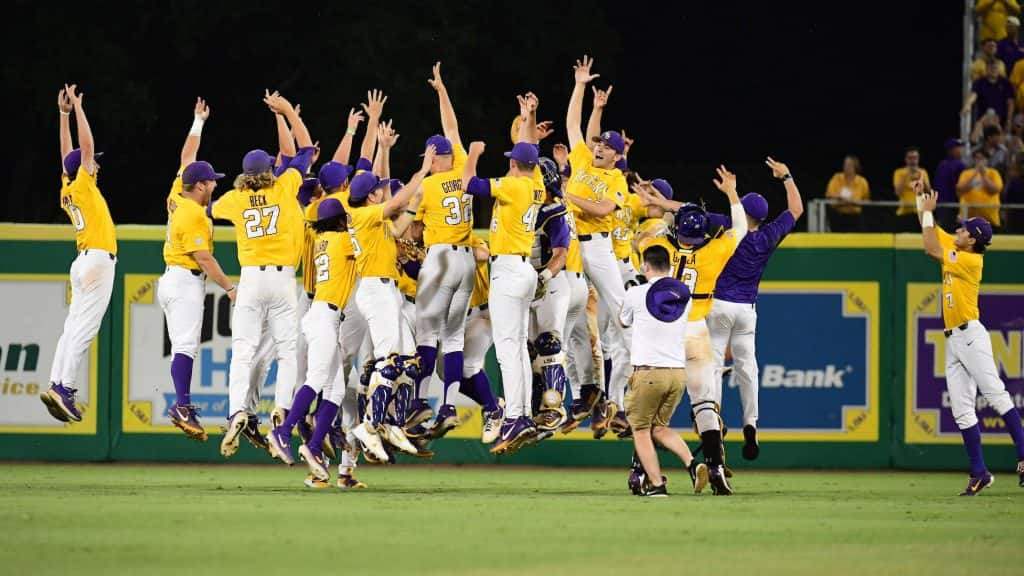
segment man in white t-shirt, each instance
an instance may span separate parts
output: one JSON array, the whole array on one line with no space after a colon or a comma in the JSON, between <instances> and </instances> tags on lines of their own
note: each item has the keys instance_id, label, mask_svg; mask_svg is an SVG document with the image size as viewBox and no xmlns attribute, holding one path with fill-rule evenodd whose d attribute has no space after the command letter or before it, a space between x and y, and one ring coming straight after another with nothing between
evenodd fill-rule
<instances>
[{"instance_id":1,"label":"man in white t-shirt","mask_svg":"<svg viewBox=\"0 0 1024 576\"><path fill-rule=\"evenodd\" d=\"M649 283L629 288L619 315L620 322L625 328L633 327L631 355L633 370L625 397L626 417L633 431L635 449L633 467L629 485L634 494L650 497L664 497L668 495L654 445L655 441L678 456L689 470L696 494L700 492L709 481L709 470L706 464L696 462L685 442L668 425L682 397L686 383L685 360L685 339L691 302L689 290L685 284L670 277L670 257L666 248L655 245L644 251L642 269Z\"/></svg>"}]
</instances>

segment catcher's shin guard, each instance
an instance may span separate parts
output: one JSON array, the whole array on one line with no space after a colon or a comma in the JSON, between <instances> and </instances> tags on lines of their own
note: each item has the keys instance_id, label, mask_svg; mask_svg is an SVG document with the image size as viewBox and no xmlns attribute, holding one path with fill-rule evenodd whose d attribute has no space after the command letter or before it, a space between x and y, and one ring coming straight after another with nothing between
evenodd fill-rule
<instances>
[{"instance_id":1,"label":"catcher's shin guard","mask_svg":"<svg viewBox=\"0 0 1024 576\"><path fill-rule=\"evenodd\" d=\"M542 374L544 388L540 409L559 409L564 411L562 405L568 383L564 365L564 355L562 351L560 340L556 334L547 332L538 336L536 340L537 357L533 362L534 370Z\"/></svg>"},{"instance_id":2,"label":"catcher's shin guard","mask_svg":"<svg viewBox=\"0 0 1024 576\"><path fill-rule=\"evenodd\" d=\"M406 416L411 406L413 391L413 384L405 382L396 383L393 395L392 402L392 406L394 417L394 424L400 428L404 428L406 424Z\"/></svg>"},{"instance_id":3,"label":"catcher's shin guard","mask_svg":"<svg viewBox=\"0 0 1024 576\"><path fill-rule=\"evenodd\" d=\"M379 430L384 421L391 398L393 385L395 380L401 372L400 365L397 364L397 355L376 362L377 370L371 375L369 387L367 391L368 403L368 412L364 418L374 430Z\"/></svg>"}]
</instances>

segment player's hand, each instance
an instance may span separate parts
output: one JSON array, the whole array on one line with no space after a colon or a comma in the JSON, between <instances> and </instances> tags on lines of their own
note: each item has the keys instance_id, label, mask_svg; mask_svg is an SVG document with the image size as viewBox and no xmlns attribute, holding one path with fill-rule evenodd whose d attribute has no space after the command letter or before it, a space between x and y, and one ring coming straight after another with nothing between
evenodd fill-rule
<instances>
[{"instance_id":1,"label":"player's hand","mask_svg":"<svg viewBox=\"0 0 1024 576\"><path fill-rule=\"evenodd\" d=\"M593 107L596 109L603 109L607 105L614 86L609 85L608 90L602 90L596 87L591 87L594 95Z\"/></svg>"},{"instance_id":2,"label":"player's hand","mask_svg":"<svg viewBox=\"0 0 1024 576\"><path fill-rule=\"evenodd\" d=\"M790 173L788 167L784 164L775 160L768 156L765 163L772 171L773 176L779 179L783 178Z\"/></svg>"},{"instance_id":3,"label":"player's hand","mask_svg":"<svg viewBox=\"0 0 1024 576\"><path fill-rule=\"evenodd\" d=\"M720 165L716 170L719 177L718 179L713 179L715 186L721 191L727 194L727 195L736 193L736 175L728 171L724 165Z\"/></svg>"},{"instance_id":4,"label":"player's hand","mask_svg":"<svg viewBox=\"0 0 1024 576\"><path fill-rule=\"evenodd\" d=\"M481 141L475 141L470 144L468 155L474 155L478 156L482 155L485 149L485 143Z\"/></svg>"},{"instance_id":5,"label":"player's hand","mask_svg":"<svg viewBox=\"0 0 1024 576\"><path fill-rule=\"evenodd\" d=\"M266 89L263 101L267 104L269 109L276 114L280 114L287 117L296 111L290 102L276 91L272 94Z\"/></svg>"},{"instance_id":6,"label":"player's hand","mask_svg":"<svg viewBox=\"0 0 1024 576\"><path fill-rule=\"evenodd\" d=\"M234 303L236 298L237 292L237 287L234 289L226 291L226 294L231 302Z\"/></svg>"},{"instance_id":7,"label":"player's hand","mask_svg":"<svg viewBox=\"0 0 1024 576\"><path fill-rule=\"evenodd\" d=\"M347 120L347 128L352 131L355 131L360 123L364 120L364 116L362 111L358 111L354 108L350 108Z\"/></svg>"},{"instance_id":8,"label":"player's hand","mask_svg":"<svg viewBox=\"0 0 1024 576\"><path fill-rule=\"evenodd\" d=\"M84 93L76 93L77 85L74 84L69 85L65 85L65 93L71 104L74 109L79 110L81 109Z\"/></svg>"},{"instance_id":9,"label":"player's hand","mask_svg":"<svg viewBox=\"0 0 1024 576\"><path fill-rule=\"evenodd\" d=\"M388 149L392 148L397 141L400 135L396 133L392 126L392 120L388 120L387 122L380 123L378 129L378 143L384 148Z\"/></svg>"},{"instance_id":10,"label":"player's hand","mask_svg":"<svg viewBox=\"0 0 1024 576\"><path fill-rule=\"evenodd\" d=\"M548 286L548 279L542 274L538 274L537 282L533 299L535 301L542 299L546 295Z\"/></svg>"},{"instance_id":11,"label":"player's hand","mask_svg":"<svg viewBox=\"0 0 1024 576\"><path fill-rule=\"evenodd\" d=\"M436 147L433 145L429 145L425 150L423 157L423 160L420 171L425 173L429 171L436 153Z\"/></svg>"},{"instance_id":12,"label":"player's hand","mask_svg":"<svg viewBox=\"0 0 1024 576\"><path fill-rule=\"evenodd\" d=\"M382 114L383 108L388 98L379 90L372 90L367 93L367 103L362 103L361 106L368 116L371 121L376 121Z\"/></svg>"},{"instance_id":13,"label":"player's hand","mask_svg":"<svg viewBox=\"0 0 1024 576\"><path fill-rule=\"evenodd\" d=\"M934 212L937 206L938 198L938 192L933 190L923 194L923 199L921 205L922 212Z\"/></svg>"},{"instance_id":14,"label":"player's hand","mask_svg":"<svg viewBox=\"0 0 1024 576\"><path fill-rule=\"evenodd\" d=\"M537 124L536 129L535 136L538 141L542 140L553 134L554 130L552 121L544 121Z\"/></svg>"},{"instance_id":15,"label":"player's hand","mask_svg":"<svg viewBox=\"0 0 1024 576\"><path fill-rule=\"evenodd\" d=\"M195 118L203 121L207 120L210 114L210 110L205 101L201 97L197 97L197 100L194 109L194 114Z\"/></svg>"},{"instance_id":16,"label":"player's hand","mask_svg":"<svg viewBox=\"0 0 1024 576\"><path fill-rule=\"evenodd\" d=\"M440 91L444 89L444 85L441 76L440 70L441 66L441 62L439 61L433 65L432 69L433 77L427 81L436 91Z\"/></svg>"},{"instance_id":17,"label":"player's hand","mask_svg":"<svg viewBox=\"0 0 1024 576\"><path fill-rule=\"evenodd\" d=\"M594 61L586 55L584 55L582 60L577 60L574 66L574 79L577 84L587 84L601 75L599 74L591 74L591 68Z\"/></svg>"},{"instance_id":18,"label":"player's hand","mask_svg":"<svg viewBox=\"0 0 1024 576\"><path fill-rule=\"evenodd\" d=\"M312 159L311 165L315 164L318 160L321 153L321 149L319 141L316 141L313 145L314 149L314 153Z\"/></svg>"},{"instance_id":19,"label":"player's hand","mask_svg":"<svg viewBox=\"0 0 1024 576\"><path fill-rule=\"evenodd\" d=\"M73 107L70 99L67 93L66 89L61 89L58 94L58 108L60 112L67 114L71 112Z\"/></svg>"},{"instance_id":20,"label":"player's hand","mask_svg":"<svg viewBox=\"0 0 1024 576\"><path fill-rule=\"evenodd\" d=\"M539 98L532 92L527 92L526 96L525 96L529 113L530 112L533 113L539 108Z\"/></svg>"},{"instance_id":21,"label":"player's hand","mask_svg":"<svg viewBox=\"0 0 1024 576\"><path fill-rule=\"evenodd\" d=\"M553 146L552 154L553 158L560 168L564 167L568 163L569 151L566 145L561 143L558 143Z\"/></svg>"}]
</instances>

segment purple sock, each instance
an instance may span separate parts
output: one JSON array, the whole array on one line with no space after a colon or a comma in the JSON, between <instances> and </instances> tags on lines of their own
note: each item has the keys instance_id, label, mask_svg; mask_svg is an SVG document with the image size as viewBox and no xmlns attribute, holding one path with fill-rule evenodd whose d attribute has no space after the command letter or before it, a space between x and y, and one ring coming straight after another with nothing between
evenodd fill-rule
<instances>
[{"instance_id":1,"label":"purple sock","mask_svg":"<svg viewBox=\"0 0 1024 576\"><path fill-rule=\"evenodd\" d=\"M975 478L983 476L987 469L983 459L980 426L976 424L969 428L961 430L963 440L968 456L970 467L970 475Z\"/></svg>"},{"instance_id":2,"label":"purple sock","mask_svg":"<svg viewBox=\"0 0 1024 576\"><path fill-rule=\"evenodd\" d=\"M312 454L319 454L322 450L322 444L325 437L329 431L339 411L339 406L324 399L317 412L316 426L308 446Z\"/></svg>"},{"instance_id":3,"label":"purple sock","mask_svg":"<svg viewBox=\"0 0 1024 576\"><path fill-rule=\"evenodd\" d=\"M420 373L415 383L415 398L422 398L421 391L421 385L423 381L430 377L433 373L435 369L437 351L436 347L426 346L418 346L417 353L420 359Z\"/></svg>"},{"instance_id":4,"label":"purple sock","mask_svg":"<svg viewBox=\"0 0 1024 576\"><path fill-rule=\"evenodd\" d=\"M604 367L604 389L606 397L610 396L609 390L611 379L612 362L610 358L605 358L603 363Z\"/></svg>"},{"instance_id":5,"label":"purple sock","mask_svg":"<svg viewBox=\"0 0 1024 576\"><path fill-rule=\"evenodd\" d=\"M483 403L481 399L476 395L476 391L471 379L469 378L460 379L459 392L466 396L478 404L482 405Z\"/></svg>"},{"instance_id":6,"label":"purple sock","mask_svg":"<svg viewBox=\"0 0 1024 576\"><path fill-rule=\"evenodd\" d=\"M475 393L475 401L479 403L486 412L495 411L498 407L497 400L491 388L489 378L484 370L480 370L469 379Z\"/></svg>"},{"instance_id":7,"label":"purple sock","mask_svg":"<svg viewBox=\"0 0 1024 576\"><path fill-rule=\"evenodd\" d=\"M193 367L193 358L181 353L176 353L172 359L170 371L176 394L177 405L186 405L191 403L190 392L190 386Z\"/></svg>"},{"instance_id":8,"label":"purple sock","mask_svg":"<svg viewBox=\"0 0 1024 576\"><path fill-rule=\"evenodd\" d=\"M444 354L443 363L444 383L443 404L448 404L447 397L449 387L453 384L459 383L462 374L464 362L463 352L452 352Z\"/></svg>"},{"instance_id":9,"label":"purple sock","mask_svg":"<svg viewBox=\"0 0 1024 576\"><path fill-rule=\"evenodd\" d=\"M293 430L300 420L304 419L313 400L316 398L317 394L310 386L303 385L296 394L294 398L292 407L280 429L286 436L290 437Z\"/></svg>"},{"instance_id":10,"label":"purple sock","mask_svg":"<svg viewBox=\"0 0 1024 576\"><path fill-rule=\"evenodd\" d=\"M1002 417L1009 433L1012 438L1016 448L1018 460L1024 460L1024 430L1018 410L1015 408L1010 408Z\"/></svg>"}]
</instances>

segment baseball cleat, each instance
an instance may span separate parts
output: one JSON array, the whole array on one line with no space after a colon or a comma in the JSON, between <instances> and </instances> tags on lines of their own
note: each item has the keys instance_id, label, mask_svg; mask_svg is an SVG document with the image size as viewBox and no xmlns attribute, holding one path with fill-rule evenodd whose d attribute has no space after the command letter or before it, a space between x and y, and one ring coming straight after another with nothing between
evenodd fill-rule
<instances>
[{"instance_id":1,"label":"baseball cleat","mask_svg":"<svg viewBox=\"0 0 1024 576\"><path fill-rule=\"evenodd\" d=\"M490 444L496 441L499 436L502 423L504 419L504 409L500 406L495 410L483 413L483 429L481 438L481 442L485 444Z\"/></svg>"},{"instance_id":2,"label":"baseball cleat","mask_svg":"<svg viewBox=\"0 0 1024 576\"><path fill-rule=\"evenodd\" d=\"M439 409L435 420L431 430L432 439L438 439L442 438L450 431L458 425L458 417L454 406L449 404L444 404Z\"/></svg>"},{"instance_id":3,"label":"baseball cleat","mask_svg":"<svg viewBox=\"0 0 1024 576\"><path fill-rule=\"evenodd\" d=\"M669 496L666 483L664 483L665 478L663 476L663 483L659 486L646 486L639 495L643 497L649 497L664 498Z\"/></svg>"},{"instance_id":4,"label":"baseball cleat","mask_svg":"<svg viewBox=\"0 0 1024 576\"><path fill-rule=\"evenodd\" d=\"M1018 461L1016 471L1019 477L1019 486L1024 488L1024 460Z\"/></svg>"},{"instance_id":5,"label":"baseball cleat","mask_svg":"<svg viewBox=\"0 0 1024 576\"><path fill-rule=\"evenodd\" d=\"M563 408L556 409L546 409L542 410L533 418L533 422L541 432L553 432L560 429L567 419Z\"/></svg>"},{"instance_id":6,"label":"baseball cleat","mask_svg":"<svg viewBox=\"0 0 1024 576\"><path fill-rule=\"evenodd\" d=\"M609 424L609 430L614 433L620 439L631 438L633 435L631 427L628 422L624 410L618 410L610 421Z\"/></svg>"},{"instance_id":7,"label":"baseball cleat","mask_svg":"<svg viewBox=\"0 0 1024 576\"><path fill-rule=\"evenodd\" d=\"M324 460L322 454L313 454L306 443L303 443L298 450L300 457L305 460L308 466L310 474L317 479L325 482L329 481L330 475Z\"/></svg>"},{"instance_id":8,"label":"baseball cleat","mask_svg":"<svg viewBox=\"0 0 1024 576\"><path fill-rule=\"evenodd\" d=\"M974 496L984 489L990 487L994 482L994 476L990 473L986 471L981 477L970 477L966 488L958 495L963 496Z\"/></svg>"},{"instance_id":9,"label":"baseball cleat","mask_svg":"<svg viewBox=\"0 0 1024 576\"><path fill-rule=\"evenodd\" d=\"M290 446L290 437L285 436L278 428L271 429L267 435L268 445L268 450L272 457L279 459L286 464L290 466L295 463L294 458L291 453Z\"/></svg>"},{"instance_id":10,"label":"baseball cleat","mask_svg":"<svg viewBox=\"0 0 1024 576\"><path fill-rule=\"evenodd\" d=\"M418 425L428 421L433 417L434 413L425 399L417 398L412 401L410 408L406 415L406 429L413 428Z\"/></svg>"},{"instance_id":11,"label":"baseball cleat","mask_svg":"<svg viewBox=\"0 0 1024 576\"><path fill-rule=\"evenodd\" d=\"M169 409L168 413L173 425L181 429L189 439L200 441L206 441L208 438L207 434L201 425L197 417L198 409L192 405L179 405L175 404Z\"/></svg>"},{"instance_id":12,"label":"baseball cleat","mask_svg":"<svg viewBox=\"0 0 1024 576\"><path fill-rule=\"evenodd\" d=\"M258 449L263 450L267 450L268 446L266 438L259 430L259 420L257 416L249 413L246 424L242 431L242 436L252 445Z\"/></svg>"},{"instance_id":13,"label":"baseball cleat","mask_svg":"<svg viewBox=\"0 0 1024 576\"><path fill-rule=\"evenodd\" d=\"M230 419L220 446L220 453L226 458L230 458L237 452L239 444L239 437L246 426L248 422L248 414L243 411L237 411Z\"/></svg>"},{"instance_id":14,"label":"baseball cleat","mask_svg":"<svg viewBox=\"0 0 1024 576\"><path fill-rule=\"evenodd\" d=\"M708 479L714 495L732 495L733 491L727 480L723 465L708 466Z\"/></svg>"},{"instance_id":15,"label":"baseball cleat","mask_svg":"<svg viewBox=\"0 0 1024 576\"><path fill-rule=\"evenodd\" d=\"M406 436L402 429L395 425L391 424L383 424L383 440L399 450L408 454L414 455L418 455L418 448L412 444Z\"/></svg>"},{"instance_id":16,"label":"baseball cleat","mask_svg":"<svg viewBox=\"0 0 1024 576\"><path fill-rule=\"evenodd\" d=\"M313 434L313 426L312 421L314 418L308 415L304 418L300 419L296 425L296 429L303 443L308 444L312 438Z\"/></svg>"},{"instance_id":17,"label":"baseball cleat","mask_svg":"<svg viewBox=\"0 0 1024 576\"><path fill-rule=\"evenodd\" d=\"M389 461L390 457L376 431L371 430L365 421L352 429L353 435L363 444L364 450L364 456L367 456L367 460L374 463L385 463Z\"/></svg>"},{"instance_id":18,"label":"baseball cleat","mask_svg":"<svg viewBox=\"0 0 1024 576\"><path fill-rule=\"evenodd\" d=\"M66 387L58 383L51 383L50 387L45 393L40 395L40 398L51 415L56 419L62 422L81 422L82 416L75 404L77 389Z\"/></svg>"},{"instance_id":19,"label":"baseball cleat","mask_svg":"<svg viewBox=\"0 0 1024 576\"><path fill-rule=\"evenodd\" d=\"M330 482L327 480L320 479L316 477L312 474L307 474L304 481L304 485L310 488L317 489L322 489L330 487Z\"/></svg>"},{"instance_id":20,"label":"baseball cleat","mask_svg":"<svg viewBox=\"0 0 1024 576\"><path fill-rule=\"evenodd\" d=\"M601 439L607 434L609 425L613 411L614 403L607 401L600 402L591 415L591 422L590 427L593 433L594 439Z\"/></svg>"},{"instance_id":21,"label":"baseball cleat","mask_svg":"<svg viewBox=\"0 0 1024 576\"><path fill-rule=\"evenodd\" d=\"M339 451L344 451L347 447L347 443L344 430L340 425L335 425L330 428L323 444L323 451L325 456L330 459L336 459Z\"/></svg>"},{"instance_id":22,"label":"baseball cleat","mask_svg":"<svg viewBox=\"0 0 1024 576\"><path fill-rule=\"evenodd\" d=\"M580 390L580 409L582 416L577 419L583 420L594 410L598 403L604 396L604 392L597 386L592 384L582 386ZM574 413L573 417L576 418L578 414Z\"/></svg>"},{"instance_id":23,"label":"baseball cleat","mask_svg":"<svg viewBox=\"0 0 1024 576\"><path fill-rule=\"evenodd\" d=\"M510 454L519 449L522 441L527 437L531 436L536 432L536 428L528 418L521 417L514 419L506 418L502 424L499 438L494 446L489 450L493 454Z\"/></svg>"},{"instance_id":24,"label":"baseball cleat","mask_svg":"<svg viewBox=\"0 0 1024 576\"><path fill-rule=\"evenodd\" d=\"M288 414L288 410L280 407L275 407L270 416L271 420L271 428L273 429L282 426Z\"/></svg>"},{"instance_id":25,"label":"baseball cleat","mask_svg":"<svg viewBox=\"0 0 1024 576\"><path fill-rule=\"evenodd\" d=\"M698 462L696 458L691 461L691 463L688 469L695 494L700 494L707 485L709 480L709 468L704 462Z\"/></svg>"},{"instance_id":26,"label":"baseball cleat","mask_svg":"<svg viewBox=\"0 0 1024 576\"><path fill-rule=\"evenodd\" d=\"M743 427L744 444L742 450L743 458L747 460L754 460L758 458L759 454L759 446L756 427L749 424Z\"/></svg>"},{"instance_id":27,"label":"baseball cleat","mask_svg":"<svg viewBox=\"0 0 1024 576\"><path fill-rule=\"evenodd\" d=\"M338 474L337 483L338 488L352 490L359 490L366 489L367 485L357 479L352 475Z\"/></svg>"}]
</instances>

